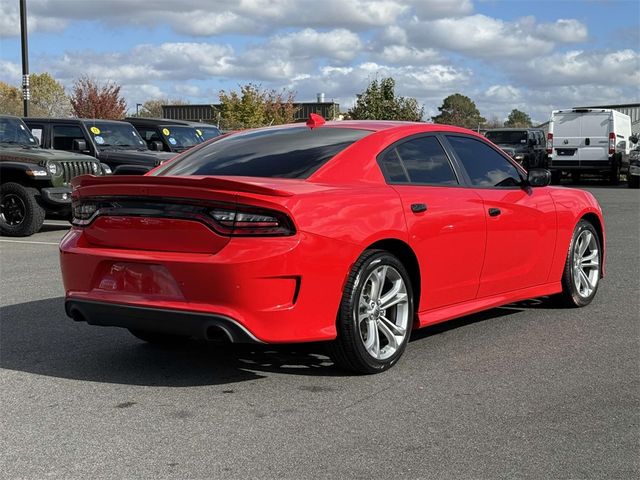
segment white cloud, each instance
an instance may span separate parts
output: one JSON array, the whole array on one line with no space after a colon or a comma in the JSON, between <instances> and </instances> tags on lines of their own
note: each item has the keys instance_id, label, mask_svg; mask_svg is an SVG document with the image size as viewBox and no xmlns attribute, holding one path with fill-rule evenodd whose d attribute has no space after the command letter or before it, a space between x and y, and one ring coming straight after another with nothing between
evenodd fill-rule
<instances>
[{"instance_id":1,"label":"white cloud","mask_svg":"<svg viewBox=\"0 0 640 480\"><path fill-rule=\"evenodd\" d=\"M544 23L536 26L536 33L542 38L561 43L577 43L586 41L588 37L588 31L586 25L575 19L559 19L552 23Z\"/></svg>"},{"instance_id":2,"label":"white cloud","mask_svg":"<svg viewBox=\"0 0 640 480\"><path fill-rule=\"evenodd\" d=\"M20 28L19 3L16 1L4 1L0 3L0 38L5 37L12 37L19 36L21 31ZM29 9L27 9L27 20L28 30L30 33L37 32L59 32L65 29L68 24L67 20L63 18L35 15L31 14Z\"/></svg>"},{"instance_id":3,"label":"white cloud","mask_svg":"<svg viewBox=\"0 0 640 480\"><path fill-rule=\"evenodd\" d=\"M273 49L284 51L289 58L301 58L305 59L320 58L327 58L342 61L352 60L359 53L362 48L362 42L357 34L345 29L337 29L326 32L319 32L313 29L308 28L299 31L273 37L269 42L266 48L270 50Z\"/></svg>"},{"instance_id":4,"label":"white cloud","mask_svg":"<svg viewBox=\"0 0 640 480\"><path fill-rule=\"evenodd\" d=\"M22 72L21 67L19 64L4 60L0 59L0 80L11 85L19 86L21 83Z\"/></svg>"},{"instance_id":5,"label":"white cloud","mask_svg":"<svg viewBox=\"0 0 640 480\"><path fill-rule=\"evenodd\" d=\"M458 18L446 18L423 22L415 19L407 25L408 40L412 45L440 48L481 58L530 57L532 52L542 54L550 52L554 45L551 41L537 37L517 22L507 22L480 14Z\"/></svg>"},{"instance_id":6,"label":"white cloud","mask_svg":"<svg viewBox=\"0 0 640 480\"><path fill-rule=\"evenodd\" d=\"M544 85L553 86L598 84L603 85L635 86L635 94L637 98L640 81L640 53L629 49L609 52L593 51L571 51L530 59L519 67L514 67L514 76L527 85L535 86Z\"/></svg>"}]
</instances>

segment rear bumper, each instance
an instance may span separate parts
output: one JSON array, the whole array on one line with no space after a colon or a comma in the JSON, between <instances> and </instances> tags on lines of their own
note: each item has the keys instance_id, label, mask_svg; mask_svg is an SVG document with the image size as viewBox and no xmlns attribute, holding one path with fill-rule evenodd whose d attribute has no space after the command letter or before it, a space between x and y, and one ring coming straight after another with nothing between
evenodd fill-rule
<instances>
[{"instance_id":1,"label":"rear bumper","mask_svg":"<svg viewBox=\"0 0 640 480\"><path fill-rule=\"evenodd\" d=\"M550 158L548 169L551 170L574 170L597 171L607 171L611 169L612 164L612 160L601 160L585 161Z\"/></svg>"},{"instance_id":2,"label":"rear bumper","mask_svg":"<svg viewBox=\"0 0 640 480\"><path fill-rule=\"evenodd\" d=\"M136 330L150 331L191 337L199 339L210 340L222 338L233 343L262 343L245 328L240 324L232 319L219 315L189 312L176 310L114 304L102 302L75 300L71 299L65 302L65 308L67 315L77 321L84 321L92 325L121 327Z\"/></svg>"},{"instance_id":3,"label":"rear bumper","mask_svg":"<svg viewBox=\"0 0 640 480\"><path fill-rule=\"evenodd\" d=\"M342 288L350 267L358 254L356 247L334 240L299 232L298 236L254 239L248 238L234 238L216 254L153 251L98 247L89 243L82 229L72 228L61 242L61 268L69 314L75 307L87 323L189 335L205 339L210 326L228 328L237 338L243 338L242 331L255 341L267 343L292 343L330 340L336 337L336 318L342 294Z\"/></svg>"}]
</instances>

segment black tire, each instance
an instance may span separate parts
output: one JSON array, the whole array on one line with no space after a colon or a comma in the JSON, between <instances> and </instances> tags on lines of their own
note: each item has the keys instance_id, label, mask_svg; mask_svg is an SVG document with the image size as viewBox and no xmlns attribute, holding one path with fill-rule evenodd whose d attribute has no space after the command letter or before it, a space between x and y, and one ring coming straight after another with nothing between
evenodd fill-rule
<instances>
[{"instance_id":1,"label":"black tire","mask_svg":"<svg viewBox=\"0 0 640 480\"><path fill-rule=\"evenodd\" d=\"M565 266L562 277L562 285L563 291L555 298L563 305L569 307L583 307L591 303L597 292L599 284L602 261L602 249L598 234L595 228L588 220L581 219L575 228L570 244ZM574 281L575 263L576 258L575 251L576 241L584 231L590 231L597 247L598 271L597 280L592 292L586 296L580 293Z\"/></svg>"},{"instance_id":2,"label":"black tire","mask_svg":"<svg viewBox=\"0 0 640 480\"><path fill-rule=\"evenodd\" d=\"M402 355L410 338L414 316L413 292L410 278L404 266L395 256L384 250L367 250L360 257L353 266L345 286L337 320L337 338L329 344L329 353L336 366L349 371L364 374L378 373L388 369L396 363ZM408 319L404 339L393 354L388 358L382 360L375 358L366 350L360 327L354 315L354 310L359 303L361 293L370 274L376 269L385 265L392 267L399 274L406 288L407 298Z\"/></svg>"},{"instance_id":3,"label":"black tire","mask_svg":"<svg viewBox=\"0 0 640 480\"><path fill-rule=\"evenodd\" d=\"M180 345L185 343L188 341L188 337L157 332L152 332L143 330L129 329L129 332L137 338L151 344L170 346L173 345Z\"/></svg>"},{"instance_id":4,"label":"black tire","mask_svg":"<svg viewBox=\"0 0 640 480\"><path fill-rule=\"evenodd\" d=\"M611 169L609 173L609 183L612 185L618 185L620 181L620 166L619 162L617 158L615 158L611 167Z\"/></svg>"},{"instance_id":5,"label":"black tire","mask_svg":"<svg viewBox=\"0 0 640 480\"><path fill-rule=\"evenodd\" d=\"M571 176L573 184L574 183L579 183L581 179L581 172L577 171L573 171L575 172L571 172Z\"/></svg>"},{"instance_id":6,"label":"black tire","mask_svg":"<svg viewBox=\"0 0 640 480\"><path fill-rule=\"evenodd\" d=\"M640 176L634 175L629 175L628 173L627 177L628 179L627 184L628 182L628 188L631 188L636 189L640 188Z\"/></svg>"},{"instance_id":7,"label":"black tire","mask_svg":"<svg viewBox=\"0 0 640 480\"><path fill-rule=\"evenodd\" d=\"M551 173L551 183L554 185L559 185L561 181L561 171L556 170L552 170Z\"/></svg>"},{"instance_id":8,"label":"black tire","mask_svg":"<svg viewBox=\"0 0 640 480\"><path fill-rule=\"evenodd\" d=\"M45 210L39 204L37 200L39 193L37 189L23 186L17 183L9 182L0 185L0 233L4 236L20 237L29 236L39 231L44 221L45 215Z\"/></svg>"}]
</instances>

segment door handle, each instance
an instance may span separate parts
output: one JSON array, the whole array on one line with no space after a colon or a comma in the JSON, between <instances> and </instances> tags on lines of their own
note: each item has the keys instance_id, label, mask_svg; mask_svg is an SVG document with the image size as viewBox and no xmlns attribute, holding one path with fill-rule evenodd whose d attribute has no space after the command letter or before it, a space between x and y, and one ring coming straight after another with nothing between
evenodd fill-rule
<instances>
[{"instance_id":1,"label":"door handle","mask_svg":"<svg viewBox=\"0 0 640 480\"><path fill-rule=\"evenodd\" d=\"M489 214L489 216L494 217L498 216L501 214L501 210L498 208L489 208L488 212Z\"/></svg>"},{"instance_id":2,"label":"door handle","mask_svg":"<svg viewBox=\"0 0 640 480\"><path fill-rule=\"evenodd\" d=\"M411 205L411 211L414 213L421 213L427 211L427 205L423 203L415 203Z\"/></svg>"},{"instance_id":3,"label":"door handle","mask_svg":"<svg viewBox=\"0 0 640 480\"><path fill-rule=\"evenodd\" d=\"M590 138L585 138L585 145L588 146L590 145Z\"/></svg>"}]
</instances>

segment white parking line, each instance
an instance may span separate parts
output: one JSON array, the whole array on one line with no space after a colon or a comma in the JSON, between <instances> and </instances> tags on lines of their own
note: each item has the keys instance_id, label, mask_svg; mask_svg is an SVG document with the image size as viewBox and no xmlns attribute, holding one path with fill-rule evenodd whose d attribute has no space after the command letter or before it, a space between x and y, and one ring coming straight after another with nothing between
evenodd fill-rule
<instances>
[{"instance_id":1,"label":"white parking line","mask_svg":"<svg viewBox=\"0 0 640 480\"><path fill-rule=\"evenodd\" d=\"M59 242L50 242L32 241L18 240L14 240L0 239L0 242L11 243L35 244L50 245L59 245Z\"/></svg>"}]
</instances>

